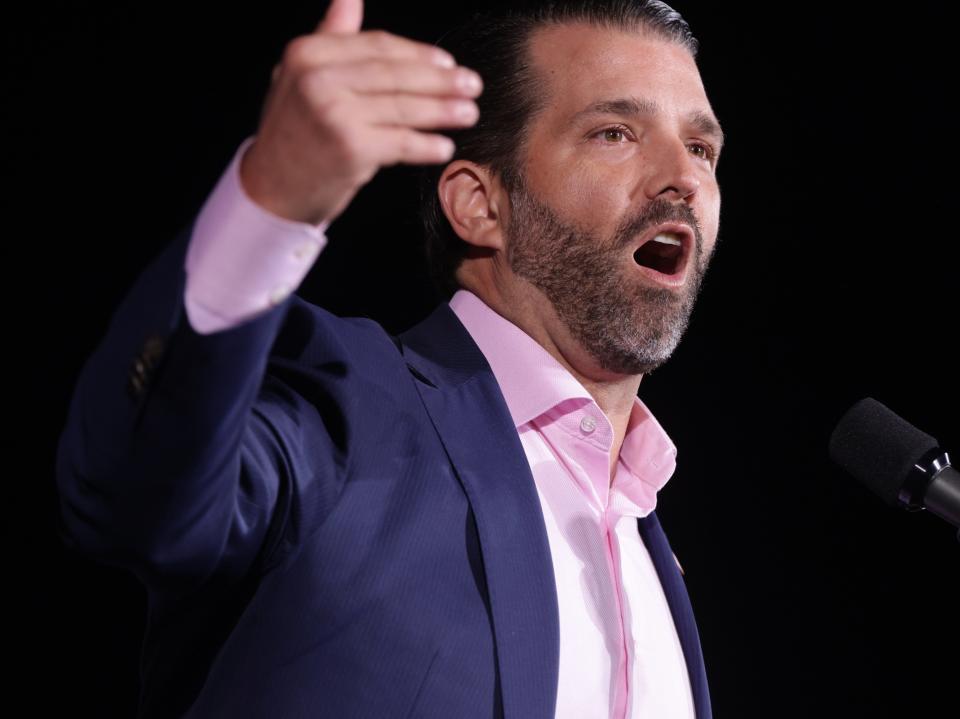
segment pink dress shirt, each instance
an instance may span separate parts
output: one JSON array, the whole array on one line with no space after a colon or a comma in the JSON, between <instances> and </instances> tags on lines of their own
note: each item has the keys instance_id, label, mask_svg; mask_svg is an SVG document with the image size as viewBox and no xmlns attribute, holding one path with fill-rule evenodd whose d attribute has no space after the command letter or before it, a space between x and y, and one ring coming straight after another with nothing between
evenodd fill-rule
<instances>
[{"instance_id":1,"label":"pink dress shirt","mask_svg":"<svg viewBox=\"0 0 960 719\"><path fill-rule=\"evenodd\" d=\"M552 556L560 618L560 651L556 717L564 719L694 719L694 706L682 650L658 577L637 529L636 519L654 510L657 493L674 472L676 448L642 401L636 398L612 483L609 474L613 427L584 387L534 340L467 291L460 290L449 303L486 358L498 382L527 457L538 492ZM246 196L239 182L239 160L251 140L244 142L198 216L187 258L186 312L193 328L204 334L240 324L280 302L299 285L326 242L325 225L315 226L279 219L259 207Z\"/></svg>"}]
</instances>

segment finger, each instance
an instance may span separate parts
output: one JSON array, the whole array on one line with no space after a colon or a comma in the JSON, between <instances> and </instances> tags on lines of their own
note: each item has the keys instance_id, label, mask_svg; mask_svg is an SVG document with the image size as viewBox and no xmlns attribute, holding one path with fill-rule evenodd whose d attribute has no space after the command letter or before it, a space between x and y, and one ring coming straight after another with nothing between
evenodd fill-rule
<instances>
[{"instance_id":1,"label":"finger","mask_svg":"<svg viewBox=\"0 0 960 719\"><path fill-rule=\"evenodd\" d=\"M474 101L459 99L441 99L412 95L397 95L368 95L357 101L355 111L358 117L375 126L397 126L411 128L453 128L473 125L479 117L478 109Z\"/></svg>"},{"instance_id":2,"label":"finger","mask_svg":"<svg viewBox=\"0 0 960 719\"><path fill-rule=\"evenodd\" d=\"M444 135L419 132L415 130L396 128L381 128L370 135L371 149L381 167L400 163L409 164L432 164L449 162L455 151L455 146L452 140Z\"/></svg>"},{"instance_id":3,"label":"finger","mask_svg":"<svg viewBox=\"0 0 960 719\"><path fill-rule=\"evenodd\" d=\"M387 61L420 61L453 68L456 63L451 55L438 47L418 42L382 31L368 31L352 36L317 34L302 36L289 43L284 54L284 64L293 68L309 68L331 63L339 64L376 59Z\"/></svg>"},{"instance_id":4,"label":"finger","mask_svg":"<svg viewBox=\"0 0 960 719\"><path fill-rule=\"evenodd\" d=\"M362 23L363 11L363 0L332 0L323 19L316 30L321 33L334 34L358 34Z\"/></svg>"},{"instance_id":5,"label":"finger","mask_svg":"<svg viewBox=\"0 0 960 719\"><path fill-rule=\"evenodd\" d=\"M369 60L356 63L337 65L328 65L317 71L323 76L323 81L349 88L355 92L367 94L384 93L403 93L442 96L457 96L471 98L479 96L482 90L482 81L479 74L466 68L446 68L432 64L414 61L397 61Z\"/></svg>"}]
</instances>

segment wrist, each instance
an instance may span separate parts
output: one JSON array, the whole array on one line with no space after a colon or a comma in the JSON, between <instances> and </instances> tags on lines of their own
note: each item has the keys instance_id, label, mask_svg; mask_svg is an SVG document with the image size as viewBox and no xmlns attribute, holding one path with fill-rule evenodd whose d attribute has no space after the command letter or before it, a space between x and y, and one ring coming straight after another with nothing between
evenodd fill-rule
<instances>
[{"instance_id":1,"label":"wrist","mask_svg":"<svg viewBox=\"0 0 960 719\"><path fill-rule=\"evenodd\" d=\"M308 224L316 226L329 224L330 220L324 212L320 211L304 202L292 200L296 193L288 190L287 184L267 171L260 159L257 149L257 144L255 140L244 152L239 162L238 171L240 190L247 199L267 213L281 220Z\"/></svg>"}]
</instances>

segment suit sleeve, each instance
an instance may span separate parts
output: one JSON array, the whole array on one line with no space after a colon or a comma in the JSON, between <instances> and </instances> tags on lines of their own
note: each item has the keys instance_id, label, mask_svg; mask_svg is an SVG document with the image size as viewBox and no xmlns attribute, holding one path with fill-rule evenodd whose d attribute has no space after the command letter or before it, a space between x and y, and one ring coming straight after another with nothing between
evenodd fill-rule
<instances>
[{"instance_id":1,"label":"suit sleeve","mask_svg":"<svg viewBox=\"0 0 960 719\"><path fill-rule=\"evenodd\" d=\"M272 347L295 299L292 295L247 321L216 332L201 334L192 327L185 310L186 258L194 227L187 228L143 273L114 314L105 336L80 373L57 451L57 477L65 542L72 548L95 559L133 571L152 591L179 594L216 575L230 579L264 568L282 542L289 518L306 503L320 512L334 500L343 462L319 409L281 381L265 376ZM336 325L327 328L335 337Z\"/></svg>"}]
</instances>

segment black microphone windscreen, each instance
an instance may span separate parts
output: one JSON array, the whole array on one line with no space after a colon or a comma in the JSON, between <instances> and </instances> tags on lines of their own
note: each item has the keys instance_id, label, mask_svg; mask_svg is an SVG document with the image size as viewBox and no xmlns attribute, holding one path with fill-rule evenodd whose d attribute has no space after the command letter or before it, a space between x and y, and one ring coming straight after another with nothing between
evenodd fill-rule
<instances>
[{"instance_id":1,"label":"black microphone windscreen","mask_svg":"<svg viewBox=\"0 0 960 719\"><path fill-rule=\"evenodd\" d=\"M899 492L917 462L932 450L937 449L938 443L936 439L913 426L881 403L871 398L865 398L851 407L839 421L830 438L829 453L831 459L893 506L900 506Z\"/></svg>"}]
</instances>

